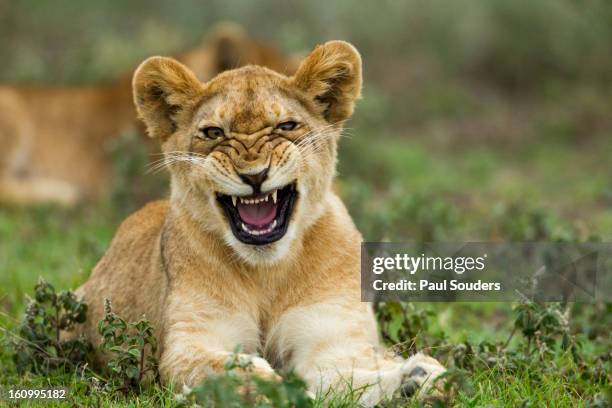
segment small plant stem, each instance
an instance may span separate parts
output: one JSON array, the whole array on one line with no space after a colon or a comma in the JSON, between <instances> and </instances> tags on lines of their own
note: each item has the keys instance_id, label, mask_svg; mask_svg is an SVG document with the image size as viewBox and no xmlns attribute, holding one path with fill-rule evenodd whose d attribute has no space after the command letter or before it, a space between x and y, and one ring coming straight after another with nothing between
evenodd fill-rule
<instances>
[{"instance_id":1,"label":"small plant stem","mask_svg":"<svg viewBox=\"0 0 612 408\"><path fill-rule=\"evenodd\" d=\"M531 355L531 348L532 338L530 335L528 338L527 348L526 353L528 356Z\"/></svg>"},{"instance_id":2,"label":"small plant stem","mask_svg":"<svg viewBox=\"0 0 612 408\"><path fill-rule=\"evenodd\" d=\"M508 346L511 340L514 336L516 332L517 328L515 327L514 327L505 343L504 344L502 350L505 350Z\"/></svg>"},{"instance_id":3,"label":"small plant stem","mask_svg":"<svg viewBox=\"0 0 612 408\"><path fill-rule=\"evenodd\" d=\"M60 310L61 306L58 303L57 296L54 300L55 314L56 344L56 348L58 352L58 356L64 357L63 349L60 340Z\"/></svg>"},{"instance_id":4,"label":"small plant stem","mask_svg":"<svg viewBox=\"0 0 612 408\"><path fill-rule=\"evenodd\" d=\"M56 303L55 307L56 311L56 340L59 345L60 337L60 333L59 314L59 307Z\"/></svg>"},{"instance_id":5,"label":"small plant stem","mask_svg":"<svg viewBox=\"0 0 612 408\"><path fill-rule=\"evenodd\" d=\"M144 360L145 354L145 350L144 346L141 350L140 357L140 365L138 381L139 385L141 384L142 378L144 374L143 369L144 371Z\"/></svg>"}]
</instances>

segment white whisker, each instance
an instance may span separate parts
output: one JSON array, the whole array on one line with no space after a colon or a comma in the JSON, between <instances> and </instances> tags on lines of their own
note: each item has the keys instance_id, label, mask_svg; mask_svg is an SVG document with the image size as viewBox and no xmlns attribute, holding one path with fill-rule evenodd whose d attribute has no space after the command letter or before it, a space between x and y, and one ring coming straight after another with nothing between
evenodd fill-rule
<instances>
[{"instance_id":1,"label":"white whisker","mask_svg":"<svg viewBox=\"0 0 612 408\"><path fill-rule=\"evenodd\" d=\"M176 152L167 152L163 153L163 157L150 163L147 167L148 167L147 173L155 173L163 169L168 168L178 163L186 163L205 169L207 168L207 156L198 153L190 152L182 152L178 151Z\"/></svg>"}]
</instances>

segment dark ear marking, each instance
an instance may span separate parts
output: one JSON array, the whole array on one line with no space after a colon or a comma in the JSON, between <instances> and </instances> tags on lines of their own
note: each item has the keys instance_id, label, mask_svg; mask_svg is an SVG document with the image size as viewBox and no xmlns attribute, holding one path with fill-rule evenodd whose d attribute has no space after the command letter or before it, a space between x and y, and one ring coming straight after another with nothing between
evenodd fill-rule
<instances>
[{"instance_id":1,"label":"dark ear marking","mask_svg":"<svg viewBox=\"0 0 612 408\"><path fill-rule=\"evenodd\" d=\"M343 122L352 115L355 101L360 97L362 84L361 63L361 58L357 50L349 43L342 41L331 41L315 48L311 53L301 64L296 74L292 79L295 86L302 91L319 106L323 115L328 122L333 123Z\"/></svg>"},{"instance_id":2,"label":"dark ear marking","mask_svg":"<svg viewBox=\"0 0 612 408\"><path fill-rule=\"evenodd\" d=\"M134 100L139 116L146 125L148 134L163 141L178 129L180 118L183 112L194 108L202 96L203 86L189 69L175 60L162 57L151 57L143 62L134 73L133 84Z\"/></svg>"},{"instance_id":3,"label":"dark ear marking","mask_svg":"<svg viewBox=\"0 0 612 408\"><path fill-rule=\"evenodd\" d=\"M213 77L222 72L236 68L249 62L249 55L252 45L246 32L242 27L234 23L225 22L219 24L211 29L208 40L208 46L211 51L213 63L212 64L213 70L212 75Z\"/></svg>"}]
</instances>

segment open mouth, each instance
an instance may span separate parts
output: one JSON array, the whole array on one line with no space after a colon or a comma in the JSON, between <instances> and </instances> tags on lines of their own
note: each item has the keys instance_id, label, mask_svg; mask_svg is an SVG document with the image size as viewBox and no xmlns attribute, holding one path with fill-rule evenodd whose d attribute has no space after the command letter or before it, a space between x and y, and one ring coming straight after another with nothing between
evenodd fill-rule
<instances>
[{"instance_id":1,"label":"open mouth","mask_svg":"<svg viewBox=\"0 0 612 408\"><path fill-rule=\"evenodd\" d=\"M265 245L276 241L282 238L286 232L297 195L295 182L280 188L261 194L250 196L233 196L222 194L217 194L217 198L227 217L233 233L237 239L244 243L254 245Z\"/></svg>"}]
</instances>

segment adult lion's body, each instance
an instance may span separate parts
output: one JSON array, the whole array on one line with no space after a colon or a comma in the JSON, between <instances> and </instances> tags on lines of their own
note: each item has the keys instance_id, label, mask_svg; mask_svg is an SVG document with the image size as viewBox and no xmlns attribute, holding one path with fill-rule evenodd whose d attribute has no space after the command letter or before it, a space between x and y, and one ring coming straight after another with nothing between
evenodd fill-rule
<instances>
[{"instance_id":1,"label":"adult lion's body","mask_svg":"<svg viewBox=\"0 0 612 408\"><path fill-rule=\"evenodd\" d=\"M13 98L11 104L19 110L18 114L0 120L5 124L27 124L27 128L17 133L2 131L4 138L9 139L21 147L11 152L5 151L0 155L9 161L16 156L23 157L19 163L7 163L0 171L4 173L4 180L12 180L21 193L6 192L1 198L21 204L27 204L50 200L70 205L85 197L99 197L108 191L110 179L110 166L107 150L109 142L135 123L133 119L135 112L130 100L129 81L122 80L108 86L67 88L52 87L20 88L5 88L6 92L12 92ZM56 189L56 196L48 196L45 185L50 190ZM0 93L0 99L7 103L7 97Z\"/></svg>"},{"instance_id":2,"label":"adult lion's body","mask_svg":"<svg viewBox=\"0 0 612 408\"><path fill-rule=\"evenodd\" d=\"M131 77L125 76L107 85L86 87L0 87L0 105L6 109L0 115L0 139L6 143L2 146L14 146L0 150L0 201L22 204L32 204L49 201L70 205L83 199L103 197L110 191L112 178L111 161L108 154L112 141L138 125L132 98ZM200 79L207 80L224 70L250 63L254 63L289 72L295 68L293 60L268 45L252 39L236 25L222 24L212 30L208 40L199 47L180 54L178 58L194 69Z\"/></svg>"},{"instance_id":3,"label":"adult lion's body","mask_svg":"<svg viewBox=\"0 0 612 408\"><path fill-rule=\"evenodd\" d=\"M263 67L249 66L223 73L203 84L186 67L172 59L153 57L144 62L134 74L134 101L149 134L160 142L171 177L170 201L151 204L125 221L89 280L77 291L91 307L84 334L97 342L96 323L102 318L104 298L111 299L115 311L132 321L144 315L155 324L160 345L160 369L162 382L193 386L210 374L223 372L225 362L240 344L243 354L252 354L255 374L273 377L276 369L296 372L305 379L312 391L324 393L332 387L362 389L361 402L370 406L393 396L407 378L427 385L444 370L437 361L419 354L406 361L386 357L381 353L373 312L368 304L360 302L360 235L340 199L332 192L338 142L344 121L349 118L361 90L361 57L351 44L337 41L318 46L302 63L294 76L288 77Z\"/></svg>"}]
</instances>

